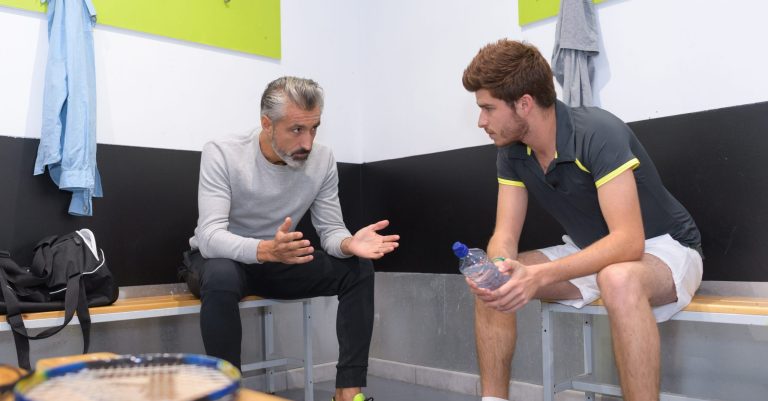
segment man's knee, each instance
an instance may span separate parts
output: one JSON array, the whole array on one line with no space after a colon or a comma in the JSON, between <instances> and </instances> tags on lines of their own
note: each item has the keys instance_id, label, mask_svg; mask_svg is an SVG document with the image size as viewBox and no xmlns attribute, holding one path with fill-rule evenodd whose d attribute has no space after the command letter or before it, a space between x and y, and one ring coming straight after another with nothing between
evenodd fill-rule
<instances>
[{"instance_id":1,"label":"man's knee","mask_svg":"<svg viewBox=\"0 0 768 401\"><path fill-rule=\"evenodd\" d=\"M507 313L501 312L489 306L479 298L475 297L475 320L484 324L488 324L497 322L504 325L509 324L514 324L516 317L516 312Z\"/></svg>"},{"instance_id":2,"label":"man's knee","mask_svg":"<svg viewBox=\"0 0 768 401\"><path fill-rule=\"evenodd\" d=\"M374 286L375 274L372 261L364 258L352 257L353 258L340 259L346 266L342 283L341 292L345 292L355 288L366 287L372 290Z\"/></svg>"},{"instance_id":3,"label":"man's knee","mask_svg":"<svg viewBox=\"0 0 768 401\"><path fill-rule=\"evenodd\" d=\"M549 262L551 260L540 251L536 250L528 251L518 254L518 262L519 262L526 266Z\"/></svg>"},{"instance_id":4,"label":"man's knee","mask_svg":"<svg viewBox=\"0 0 768 401\"><path fill-rule=\"evenodd\" d=\"M358 264L358 268L360 272L362 278L367 279L373 280L375 276L373 263L370 259L360 258L352 258L357 260Z\"/></svg>"},{"instance_id":5,"label":"man's knee","mask_svg":"<svg viewBox=\"0 0 768 401\"><path fill-rule=\"evenodd\" d=\"M601 293L602 298L608 308L616 308L634 302L643 301L644 295L641 281L637 275L635 264L629 263L620 263L607 266L597 273L597 283Z\"/></svg>"},{"instance_id":6,"label":"man's knee","mask_svg":"<svg viewBox=\"0 0 768 401\"><path fill-rule=\"evenodd\" d=\"M242 275L242 269L238 263L229 259L215 258L213 259L206 259L202 262L199 270L200 278L199 284L201 293L216 291L224 291L235 292L239 294L242 292L244 278Z\"/></svg>"},{"instance_id":7,"label":"man's knee","mask_svg":"<svg viewBox=\"0 0 768 401\"><path fill-rule=\"evenodd\" d=\"M372 261L368 259L362 258L353 257L352 259L356 260L357 262L355 269L357 274L356 281L359 283L372 289L374 288L375 274L374 269Z\"/></svg>"}]
</instances>

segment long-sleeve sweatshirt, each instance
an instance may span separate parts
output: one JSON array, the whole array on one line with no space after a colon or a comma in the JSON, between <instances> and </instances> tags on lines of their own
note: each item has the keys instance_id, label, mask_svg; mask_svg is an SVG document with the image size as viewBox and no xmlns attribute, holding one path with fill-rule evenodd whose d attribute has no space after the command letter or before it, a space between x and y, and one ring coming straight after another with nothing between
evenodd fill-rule
<instances>
[{"instance_id":1,"label":"long-sleeve sweatshirt","mask_svg":"<svg viewBox=\"0 0 768 401\"><path fill-rule=\"evenodd\" d=\"M304 213L311 208L311 220L321 240L321 247L330 255L341 258L350 256L342 253L340 244L344 238L352 236L344 224L338 196L338 174L335 160L330 149L316 142L306 162L299 168L273 164L266 159L259 146L259 130L255 130L246 136L231 137L206 143L202 152L198 196L199 220L190 244L193 249L198 249L204 258L227 258L248 264L260 263L257 253L258 243L264 239L273 239L277 230L287 216L293 220L292 232Z\"/></svg>"}]
</instances>

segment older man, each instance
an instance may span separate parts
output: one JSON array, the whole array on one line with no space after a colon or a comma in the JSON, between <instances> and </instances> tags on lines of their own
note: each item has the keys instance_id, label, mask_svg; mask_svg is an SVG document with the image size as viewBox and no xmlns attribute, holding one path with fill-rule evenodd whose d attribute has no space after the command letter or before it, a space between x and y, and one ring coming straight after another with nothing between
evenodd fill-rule
<instances>
[{"instance_id":1,"label":"older man","mask_svg":"<svg viewBox=\"0 0 768 401\"><path fill-rule=\"evenodd\" d=\"M366 226L352 235L344 225L338 197L338 178L335 160L330 149L314 142L321 119L324 92L313 80L291 77L282 77L270 83L263 94L261 102L261 128L247 136L216 140L205 145L202 154L198 199L199 217L195 234L190 240L191 250L185 259L187 284L203 301L200 317L204 346L208 354L228 360L239 367L242 336L238 302L248 294L284 299L338 295L339 302L336 325L339 345L335 401L364 401L361 390L366 384L368 355L373 325L374 273L371 261L393 251L398 245L399 236L377 234L390 224L385 220ZM312 222L320 238L322 251L318 250L294 227L307 210L311 210Z\"/></svg>"}]
</instances>

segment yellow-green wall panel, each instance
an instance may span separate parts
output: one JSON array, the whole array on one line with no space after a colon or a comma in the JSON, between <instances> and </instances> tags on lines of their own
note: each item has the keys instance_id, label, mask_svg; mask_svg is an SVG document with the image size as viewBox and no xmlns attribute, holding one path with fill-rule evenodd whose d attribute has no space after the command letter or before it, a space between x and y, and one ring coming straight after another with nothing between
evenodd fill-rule
<instances>
[{"instance_id":1,"label":"yellow-green wall panel","mask_svg":"<svg viewBox=\"0 0 768 401\"><path fill-rule=\"evenodd\" d=\"M4 5L10 7L24 9L34 11L38 11L45 12L45 5L41 4L39 0L0 0L0 5Z\"/></svg>"},{"instance_id":2,"label":"yellow-green wall panel","mask_svg":"<svg viewBox=\"0 0 768 401\"><path fill-rule=\"evenodd\" d=\"M522 26L558 15L560 7L560 0L518 0L519 25ZM592 0L595 4L603 2L605 0Z\"/></svg>"},{"instance_id":3,"label":"yellow-green wall panel","mask_svg":"<svg viewBox=\"0 0 768 401\"><path fill-rule=\"evenodd\" d=\"M98 23L188 41L280 59L281 54L280 19L280 0L231 0L227 2L223 0L93 0L97 13ZM1 5L35 11L45 11L45 7L40 5L39 0L0 0Z\"/></svg>"}]
</instances>

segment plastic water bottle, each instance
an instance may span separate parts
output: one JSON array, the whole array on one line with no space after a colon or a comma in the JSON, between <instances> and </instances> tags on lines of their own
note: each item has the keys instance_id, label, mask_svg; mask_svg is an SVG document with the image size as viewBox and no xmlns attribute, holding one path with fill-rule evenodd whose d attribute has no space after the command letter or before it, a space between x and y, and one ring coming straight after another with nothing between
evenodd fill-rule
<instances>
[{"instance_id":1,"label":"plastic water bottle","mask_svg":"<svg viewBox=\"0 0 768 401\"><path fill-rule=\"evenodd\" d=\"M475 248L470 249L464 244L460 242L455 242L452 247L454 253L460 260L459 270L467 277L476 283L479 287L494 290L509 280L509 276L500 272L493 262L489 260L486 254L483 250Z\"/></svg>"}]
</instances>

